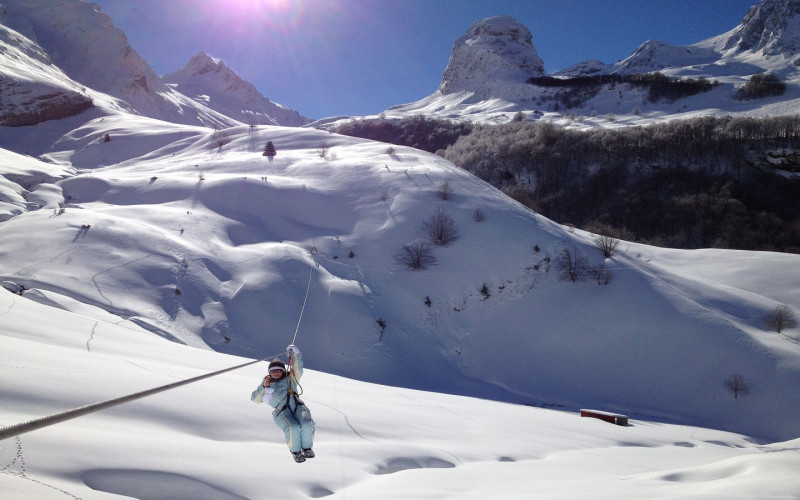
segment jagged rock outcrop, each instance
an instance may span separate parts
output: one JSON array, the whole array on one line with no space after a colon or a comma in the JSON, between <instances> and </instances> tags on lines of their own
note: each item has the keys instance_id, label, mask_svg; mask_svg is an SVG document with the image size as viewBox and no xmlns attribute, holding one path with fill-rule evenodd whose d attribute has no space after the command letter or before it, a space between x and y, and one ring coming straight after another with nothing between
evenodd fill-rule
<instances>
[{"instance_id":1,"label":"jagged rock outcrop","mask_svg":"<svg viewBox=\"0 0 800 500\"><path fill-rule=\"evenodd\" d=\"M475 92L481 95L498 97L502 92L500 88L512 84L521 84L531 77L544 75L544 62L538 54L532 42L532 36L529 30L510 16L497 16L478 21L471 26L465 35L456 40L439 89L443 95L465 91Z\"/></svg>"},{"instance_id":2,"label":"jagged rock outcrop","mask_svg":"<svg viewBox=\"0 0 800 500\"><path fill-rule=\"evenodd\" d=\"M739 26L730 35L725 45L726 49L734 49L738 51L760 51L767 56L797 54L800 50L800 0L763 0L758 4L750 9Z\"/></svg>"},{"instance_id":3,"label":"jagged rock outcrop","mask_svg":"<svg viewBox=\"0 0 800 500\"><path fill-rule=\"evenodd\" d=\"M35 88L24 86L16 82L8 84L0 80L0 126L9 126L14 127L34 125L46 121L60 119L79 114L93 107L93 100L79 93L66 90L59 90L48 93L37 93ZM19 103L10 105L3 102L12 97L24 97Z\"/></svg>"},{"instance_id":4,"label":"jagged rock outcrop","mask_svg":"<svg viewBox=\"0 0 800 500\"><path fill-rule=\"evenodd\" d=\"M200 52L191 59L186 67L164 76L163 80L174 87L178 91L214 110L248 124L263 124L293 126L302 126L311 120L301 116L298 112L275 103L261 94L253 84L244 80L222 62Z\"/></svg>"}]
</instances>

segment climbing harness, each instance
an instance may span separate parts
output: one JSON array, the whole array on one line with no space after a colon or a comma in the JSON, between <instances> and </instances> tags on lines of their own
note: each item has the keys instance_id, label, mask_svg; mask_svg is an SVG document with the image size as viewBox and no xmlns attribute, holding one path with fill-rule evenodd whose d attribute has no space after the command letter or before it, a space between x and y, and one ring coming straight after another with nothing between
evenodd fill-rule
<instances>
[{"instance_id":1,"label":"climbing harness","mask_svg":"<svg viewBox=\"0 0 800 500\"><path fill-rule=\"evenodd\" d=\"M297 419L296 413L299 406L304 406L304 402L299 397L303 392L302 386L296 378L292 369L292 356L290 351L288 355L289 361L289 369L286 376L289 379L287 383L287 390L286 401L282 407L275 413L278 415L288 408L291 414ZM291 401L294 397L294 407L292 410ZM294 390L293 386L297 386L300 392Z\"/></svg>"}]
</instances>

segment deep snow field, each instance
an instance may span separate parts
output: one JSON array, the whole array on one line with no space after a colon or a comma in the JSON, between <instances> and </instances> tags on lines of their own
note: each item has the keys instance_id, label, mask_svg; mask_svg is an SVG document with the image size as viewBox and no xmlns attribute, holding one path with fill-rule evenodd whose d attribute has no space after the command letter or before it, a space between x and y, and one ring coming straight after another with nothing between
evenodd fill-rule
<instances>
[{"instance_id":1,"label":"deep snow field","mask_svg":"<svg viewBox=\"0 0 800 500\"><path fill-rule=\"evenodd\" d=\"M120 498L164 499L373 498L566 498L796 498L800 487L800 440L760 445L740 434L633 419L626 428L566 412L364 383L308 369L301 381L305 399L317 422L315 450L319 456L300 465L293 462L265 406L249 402L249 392L259 384L267 365L261 363L111 409L0 441L0 487L3 499ZM48 292L31 292L33 300L0 291L0 313L2 317L2 424L18 423L28 418L136 392L247 361L166 341L103 311ZM408 367L423 374L425 368Z\"/></svg>"},{"instance_id":2,"label":"deep snow field","mask_svg":"<svg viewBox=\"0 0 800 500\"><path fill-rule=\"evenodd\" d=\"M563 227L525 209L491 187L433 154L313 130L271 127L212 130L120 115L94 119L58 141L43 162L1 150L0 165L8 180L0 188L0 279L27 287L21 297L0 289L0 425L7 425L184 379L283 351L294 335L305 356L304 396L317 422L317 459L295 465L266 408L248 401L267 364L258 364L122 406L0 441L0 492L10 498L194 498L794 498L800 497L800 348L797 328L779 334L764 327L764 317L780 303L800 311L800 256L789 254L719 250L678 251L622 242L614 256L606 260L594 245L595 235ZM459 239L431 251L438 261L425 270L411 270L393 259L403 245L419 240L422 223L443 207L458 226ZM562 280L556 258L565 248L586 257L589 268L610 272L610 282ZM578 416L579 407L626 413L632 422L626 428ZM743 374L751 390L736 399L722 384L730 374ZM272 161L260 155L268 139L279 153ZM448 201L438 195L445 180L453 189Z\"/></svg>"}]
</instances>

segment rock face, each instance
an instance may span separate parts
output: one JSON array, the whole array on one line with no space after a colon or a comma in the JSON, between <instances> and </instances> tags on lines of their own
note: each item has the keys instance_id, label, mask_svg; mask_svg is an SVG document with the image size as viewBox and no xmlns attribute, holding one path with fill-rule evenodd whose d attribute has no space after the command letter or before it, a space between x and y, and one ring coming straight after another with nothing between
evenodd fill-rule
<instances>
[{"instance_id":1,"label":"rock face","mask_svg":"<svg viewBox=\"0 0 800 500\"><path fill-rule=\"evenodd\" d=\"M79 114L93 107L93 100L79 93L66 90L58 90L48 93L37 93L36 89L24 86L16 82L10 85L0 84L0 95L7 96L15 95L24 97L19 103L12 106L4 105L0 111L0 126L9 126L14 127L34 125L44 121L60 119Z\"/></svg>"},{"instance_id":2,"label":"rock face","mask_svg":"<svg viewBox=\"0 0 800 500\"><path fill-rule=\"evenodd\" d=\"M759 4L751 8L744 18L740 26L733 30L727 41L725 48L740 51L761 51L766 56L797 54L800 50L800 0L762 0Z\"/></svg>"},{"instance_id":3,"label":"rock face","mask_svg":"<svg viewBox=\"0 0 800 500\"><path fill-rule=\"evenodd\" d=\"M71 80L57 67L53 65L48 55L41 47L15 31L0 24L0 126L27 126L50 120L64 118L83 112L93 106L93 100L79 84Z\"/></svg>"},{"instance_id":4,"label":"rock face","mask_svg":"<svg viewBox=\"0 0 800 500\"><path fill-rule=\"evenodd\" d=\"M298 112L275 103L261 94L252 84L244 80L222 62L214 59L201 51L191 59L186 67L164 76L163 80L181 93L214 110L244 123L292 126L300 126L310 122Z\"/></svg>"},{"instance_id":5,"label":"rock face","mask_svg":"<svg viewBox=\"0 0 800 500\"><path fill-rule=\"evenodd\" d=\"M532 36L529 30L510 16L498 16L481 20L473 24L465 35L456 40L439 89L442 94L450 94L465 91L470 91L481 95L498 97L503 93L502 89L510 84L521 84L531 77L544 75L544 63L532 43Z\"/></svg>"}]
</instances>

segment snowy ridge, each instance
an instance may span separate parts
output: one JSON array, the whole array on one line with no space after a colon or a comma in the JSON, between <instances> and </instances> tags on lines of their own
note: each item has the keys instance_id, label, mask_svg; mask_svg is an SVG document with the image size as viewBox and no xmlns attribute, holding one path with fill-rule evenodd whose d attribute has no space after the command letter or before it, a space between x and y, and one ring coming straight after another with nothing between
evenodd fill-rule
<instances>
[{"instance_id":1,"label":"snowy ridge","mask_svg":"<svg viewBox=\"0 0 800 500\"><path fill-rule=\"evenodd\" d=\"M749 10L740 26L736 28L727 36L722 49L733 49L739 52L747 51L760 52L767 56L779 56L796 55L800 50L800 3L796 0L764 0Z\"/></svg>"},{"instance_id":2,"label":"snowy ridge","mask_svg":"<svg viewBox=\"0 0 800 500\"><path fill-rule=\"evenodd\" d=\"M209 108L248 124L262 124L292 126L300 126L310 122L296 111L274 103L264 96L250 83L243 80L235 73L225 66L224 62L215 60L202 51L191 59L186 67L164 76L163 80L183 94L191 97Z\"/></svg>"}]
</instances>

